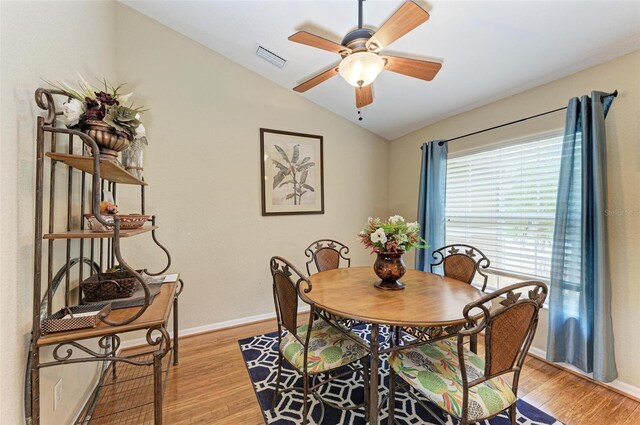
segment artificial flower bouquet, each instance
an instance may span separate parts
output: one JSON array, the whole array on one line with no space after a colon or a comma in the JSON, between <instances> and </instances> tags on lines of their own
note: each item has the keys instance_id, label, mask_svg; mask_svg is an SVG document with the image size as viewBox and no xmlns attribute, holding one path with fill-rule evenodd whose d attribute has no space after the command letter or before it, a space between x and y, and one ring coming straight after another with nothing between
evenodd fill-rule
<instances>
[{"instance_id":1,"label":"artificial flower bouquet","mask_svg":"<svg viewBox=\"0 0 640 425\"><path fill-rule=\"evenodd\" d=\"M373 218L369 217L366 227L360 232L358 236L362 244L373 253L381 253L386 252L401 253L406 252L413 248L419 249L427 247L426 243L419 235L420 226L418 222L406 222L402 216L398 215L393 215L385 223L379 218Z\"/></svg>"},{"instance_id":2,"label":"artificial flower bouquet","mask_svg":"<svg viewBox=\"0 0 640 425\"><path fill-rule=\"evenodd\" d=\"M134 106L133 101L126 106L133 93L123 94L119 93L124 85L113 86L105 80L101 81L103 86L99 89L89 84L80 74L77 89L65 83L55 82L46 82L56 89L64 93L69 99L63 106L64 124L69 128L78 128L82 129L84 124L93 121L101 121L117 130L125 133L130 140L146 138L146 131L140 120L141 114L146 111L142 108Z\"/></svg>"},{"instance_id":3,"label":"artificial flower bouquet","mask_svg":"<svg viewBox=\"0 0 640 425\"><path fill-rule=\"evenodd\" d=\"M99 210L101 215L116 215L118 212L118 207L114 202L106 200L107 201L102 201L99 206Z\"/></svg>"}]
</instances>

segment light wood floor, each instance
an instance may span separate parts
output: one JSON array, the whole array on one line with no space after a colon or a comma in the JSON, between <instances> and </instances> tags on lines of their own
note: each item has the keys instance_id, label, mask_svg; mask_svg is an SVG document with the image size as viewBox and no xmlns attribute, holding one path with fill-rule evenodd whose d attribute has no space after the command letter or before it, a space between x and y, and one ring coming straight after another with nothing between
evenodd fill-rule
<instances>
[{"instance_id":1,"label":"light wood floor","mask_svg":"<svg viewBox=\"0 0 640 425\"><path fill-rule=\"evenodd\" d=\"M192 424L203 424L264 425L263 419L237 341L243 338L272 331L276 328L274 320L243 326L180 339L180 365L171 369L164 399L164 423L173 425ZM520 379L519 397L555 417L567 425L640 425L640 403L534 358L529 357Z\"/></svg>"}]
</instances>

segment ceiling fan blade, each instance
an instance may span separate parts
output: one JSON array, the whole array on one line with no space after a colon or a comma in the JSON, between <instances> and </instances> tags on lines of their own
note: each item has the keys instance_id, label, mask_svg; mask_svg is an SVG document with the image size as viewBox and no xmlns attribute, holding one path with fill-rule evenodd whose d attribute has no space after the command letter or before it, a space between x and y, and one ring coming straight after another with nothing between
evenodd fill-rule
<instances>
[{"instance_id":1,"label":"ceiling fan blade","mask_svg":"<svg viewBox=\"0 0 640 425\"><path fill-rule=\"evenodd\" d=\"M350 53L351 49L329 40L319 36L310 33L305 31L300 31L287 38L292 41L339 54L346 52L346 53Z\"/></svg>"},{"instance_id":2,"label":"ceiling fan blade","mask_svg":"<svg viewBox=\"0 0 640 425\"><path fill-rule=\"evenodd\" d=\"M386 60L385 70L424 80L431 81L436 75L442 67L441 63L391 56L380 56Z\"/></svg>"},{"instance_id":3,"label":"ceiling fan blade","mask_svg":"<svg viewBox=\"0 0 640 425\"><path fill-rule=\"evenodd\" d=\"M357 108L361 108L372 103L373 103L372 84L363 87L359 87L355 88L356 94L356 104Z\"/></svg>"},{"instance_id":4,"label":"ceiling fan blade","mask_svg":"<svg viewBox=\"0 0 640 425\"><path fill-rule=\"evenodd\" d=\"M376 52L387 47L392 43L415 28L428 20L431 15L412 1L407 1L389 18L371 38L367 43L367 48L371 51Z\"/></svg>"},{"instance_id":5,"label":"ceiling fan blade","mask_svg":"<svg viewBox=\"0 0 640 425\"><path fill-rule=\"evenodd\" d=\"M312 88L321 83L338 74L338 68L334 67L317 75L308 80L293 88L294 91L302 93Z\"/></svg>"}]
</instances>

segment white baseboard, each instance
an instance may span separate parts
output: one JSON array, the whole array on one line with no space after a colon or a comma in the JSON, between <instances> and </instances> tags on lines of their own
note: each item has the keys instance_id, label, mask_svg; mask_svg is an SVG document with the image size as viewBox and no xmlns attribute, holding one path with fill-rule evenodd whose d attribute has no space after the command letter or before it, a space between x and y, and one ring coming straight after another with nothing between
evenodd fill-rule
<instances>
[{"instance_id":1,"label":"white baseboard","mask_svg":"<svg viewBox=\"0 0 640 425\"><path fill-rule=\"evenodd\" d=\"M609 388L617 392L627 396L635 400L640 400L640 388L626 383L617 379L611 382L605 383L594 381L598 384ZM593 381L593 374L589 374L568 363L556 363L549 362L554 365L567 370L576 374L581 375L588 379ZM529 350L529 354L542 359L546 361L546 351L532 346Z\"/></svg>"},{"instance_id":2,"label":"white baseboard","mask_svg":"<svg viewBox=\"0 0 640 425\"><path fill-rule=\"evenodd\" d=\"M274 319L276 316L275 311L268 313L262 314L224 321L180 330L179 336L183 337L205 333L257 322L270 319ZM121 342L120 350L145 345L147 344L146 339L143 337ZM298 309L299 313L304 313L310 311L310 308L306 307ZM170 336L173 337L173 333L170 329L169 332Z\"/></svg>"}]
</instances>

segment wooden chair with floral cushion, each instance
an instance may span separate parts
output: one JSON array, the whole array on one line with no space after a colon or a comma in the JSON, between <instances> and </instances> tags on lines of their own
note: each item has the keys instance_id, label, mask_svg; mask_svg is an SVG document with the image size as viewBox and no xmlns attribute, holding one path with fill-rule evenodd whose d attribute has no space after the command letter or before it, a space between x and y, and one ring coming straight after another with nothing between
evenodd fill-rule
<instances>
[{"instance_id":1,"label":"wooden chair with floral cushion","mask_svg":"<svg viewBox=\"0 0 640 425\"><path fill-rule=\"evenodd\" d=\"M346 256L349 252L349 248L345 245L337 241L330 239L320 239L310 244L305 250L305 254L309 259L306 264L308 274L312 275L311 267L312 263L315 267L315 271L319 272L340 268L346 264L346 267L350 267L351 260Z\"/></svg>"},{"instance_id":2,"label":"wooden chair with floral cushion","mask_svg":"<svg viewBox=\"0 0 640 425\"><path fill-rule=\"evenodd\" d=\"M516 425L516 407L518 383L522 367L536 330L539 312L549 291L544 283L534 281L515 284L489 294L466 306L463 313L467 320L481 321L479 325L459 332L457 336L447 339L397 350L390 355L389 361L390 367L389 424L393 424L397 374L405 381L401 386L416 390L422 396L452 416L459 419L461 425L479 422L493 417L508 409L511 424ZM465 338L484 332L484 359L464 347ZM409 395L413 397L440 422L444 424L432 410L410 390ZM498 307L490 307L495 302ZM502 295L506 299L498 300Z\"/></svg>"},{"instance_id":3,"label":"wooden chair with floral cushion","mask_svg":"<svg viewBox=\"0 0 640 425\"><path fill-rule=\"evenodd\" d=\"M317 315L314 304L310 304L310 312L308 322L298 327L298 309L299 295L303 290L306 294L312 290L312 282L285 259L276 256L270 259L270 268L273 279L273 292L278 325L278 363L275 392L272 404L272 411L276 407L278 396L284 392L297 389L303 391L303 424L307 423L309 411L308 397L310 392L319 400L322 411L319 423L321 423L324 415L324 403L339 409L353 409L366 406L368 398L368 348L364 341L353 333L336 326ZM321 398L317 389L329 381L352 373L358 373L363 379L365 396L364 402L356 406L340 406ZM283 358L303 377L303 388L290 387L280 390L280 382ZM311 386L310 377L317 377ZM318 379L323 376L329 377L324 380Z\"/></svg>"},{"instance_id":4,"label":"wooden chair with floral cushion","mask_svg":"<svg viewBox=\"0 0 640 425\"><path fill-rule=\"evenodd\" d=\"M442 265L444 273L444 276L453 278L471 284L477 272L483 277L482 291L484 292L486 288L488 280L488 276L481 271L489 267L490 263L489 259L479 250L473 246L462 244L454 244L445 246L434 251L432 255L435 261L430 266L430 271L433 272L435 267Z\"/></svg>"}]
</instances>

